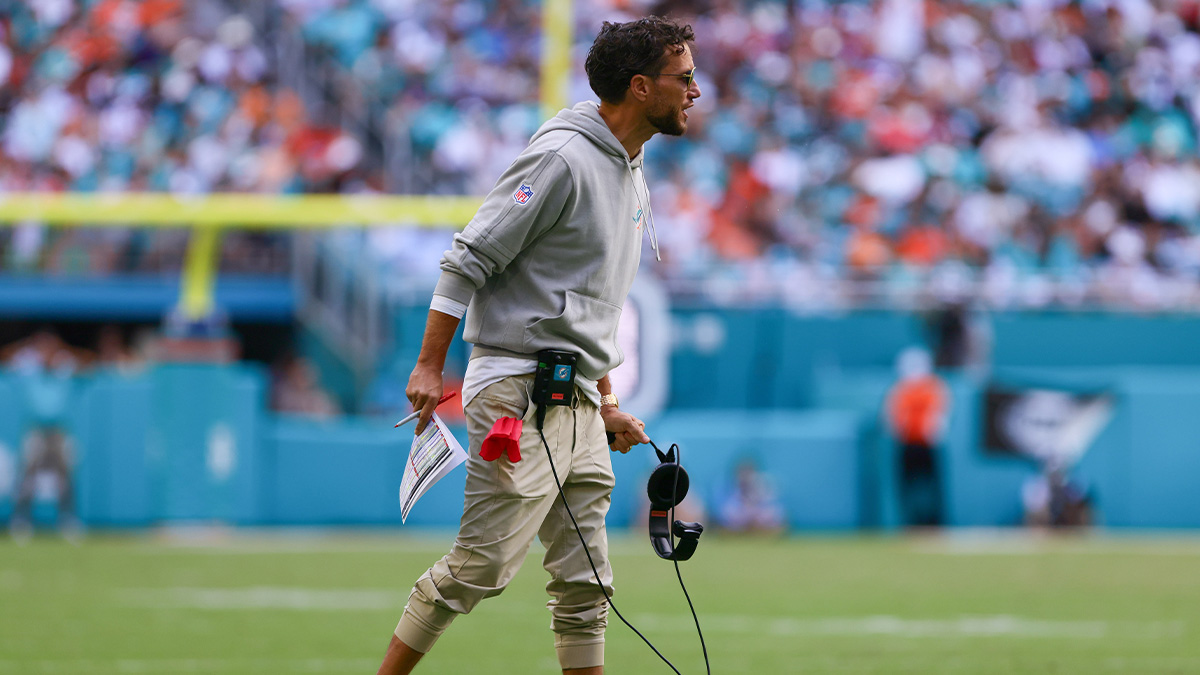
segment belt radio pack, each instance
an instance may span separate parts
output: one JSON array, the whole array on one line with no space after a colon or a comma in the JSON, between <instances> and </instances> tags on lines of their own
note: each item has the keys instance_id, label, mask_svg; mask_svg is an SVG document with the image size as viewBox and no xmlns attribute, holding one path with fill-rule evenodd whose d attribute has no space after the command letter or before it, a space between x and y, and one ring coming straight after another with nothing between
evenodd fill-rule
<instances>
[{"instance_id":1,"label":"belt radio pack","mask_svg":"<svg viewBox=\"0 0 1200 675\"><path fill-rule=\"evenodd\" d=\"M573 406L575 397L574 381L578 357L576 353L560 350L543 350L537 353L537 366L531 400L537 407L537 428L542 430L547 407L552 406Z\"/></svg>"}]
</instances>

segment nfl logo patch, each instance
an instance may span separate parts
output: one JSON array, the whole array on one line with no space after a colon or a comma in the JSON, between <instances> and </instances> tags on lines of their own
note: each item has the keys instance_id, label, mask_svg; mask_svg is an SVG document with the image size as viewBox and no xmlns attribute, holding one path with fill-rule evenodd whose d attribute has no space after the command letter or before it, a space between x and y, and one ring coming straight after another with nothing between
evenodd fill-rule
<instances>
[{"instance_id":1,"label":"nfl logo patch","mask_svg":"<svg viewBox=\"0 0 1200 675\"><path fill-rule=\"evenodd\" d=\"M526 184L522 184L516 192L514 193L513 198L518 205L525 205L530 200L534 193L532 188Z\"/></svg>"}]
</instances>

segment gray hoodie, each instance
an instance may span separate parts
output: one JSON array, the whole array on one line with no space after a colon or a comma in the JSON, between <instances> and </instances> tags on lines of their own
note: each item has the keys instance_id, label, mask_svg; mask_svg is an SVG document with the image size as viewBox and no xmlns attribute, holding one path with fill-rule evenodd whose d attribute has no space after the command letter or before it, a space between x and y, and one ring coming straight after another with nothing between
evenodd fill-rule
<instances>
[{"instance_id":1,"label":"gray hoodie","mask_svg":"<svg viewBox=\"0 0 1200 675\"><path fill-rule=\"evenodd\" d=\"M459 234L441 260L442 273L434 293L468 306L464 334L466 342L529 355L546 348L578 352L580 374L592 380L601 378L624 360L616 340L619 315L639 266L643 227L648 219L649 200L642 172L642 152L632 161L601 117L595 102L583 102L547 121L534 135L529 145L502 176L468 226Z\"/></svg>"}]
</instances>

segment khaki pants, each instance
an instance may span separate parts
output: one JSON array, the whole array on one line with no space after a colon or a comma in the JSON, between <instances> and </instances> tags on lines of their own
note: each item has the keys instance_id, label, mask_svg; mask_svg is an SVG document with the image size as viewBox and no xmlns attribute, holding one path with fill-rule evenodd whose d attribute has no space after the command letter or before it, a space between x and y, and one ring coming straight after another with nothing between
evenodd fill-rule
<instances>
[{"instance_id":1,"label":"khaki pants","mask_svg":"<svg viewBox=\"0 0 1200 675\"><path fill-rule=\"evenodd\" d=\"M543 565L552 578L547 585L556 648L562 669L603 666L603 647L608 608L556 486L536 424L535 408L528 402L533 375L509 377L482 390L466 408L470 445L463 517L453 549L417 580L394 634L418 652L427 652L456 616L470 612L482 599L500 594L517 573L536 534L546 548ZM563 490L607 591L612 594L605 521L614 481L604 427L597 407L578 393L576 407L552 406L546 416L544 431ZM479 458L481 442L501 415L524 419L520 448L522 460L514 464L503 456L491 463Z\"/></svg>"}]
</instances>

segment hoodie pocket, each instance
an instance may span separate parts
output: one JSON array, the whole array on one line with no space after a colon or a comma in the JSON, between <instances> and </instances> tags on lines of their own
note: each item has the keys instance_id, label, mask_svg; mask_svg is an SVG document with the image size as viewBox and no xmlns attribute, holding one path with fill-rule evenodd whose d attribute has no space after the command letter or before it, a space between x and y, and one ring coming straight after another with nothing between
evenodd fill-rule
<instances>
[{"instance_id":1,"label":"hoodie pocket","mask_svg":"<svg viewBox=\"0 0 1200 675\"><path fill-rule=\"evenodd\" d=\"M530 353L549 348L581 350L585 363L590 360L592 366L601 368L605 372L621 362L623 358L616 341L617 330L622 310L620 306L567 289L564 310L560 315L537 320L526 328L524 339L524 350Z\"/></svg>"}]
</instances>

